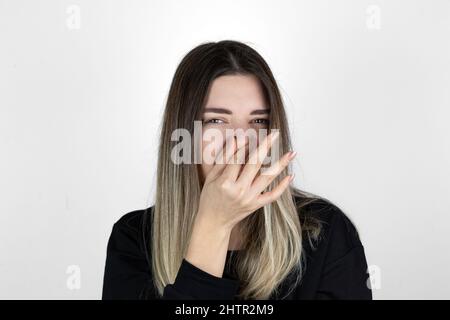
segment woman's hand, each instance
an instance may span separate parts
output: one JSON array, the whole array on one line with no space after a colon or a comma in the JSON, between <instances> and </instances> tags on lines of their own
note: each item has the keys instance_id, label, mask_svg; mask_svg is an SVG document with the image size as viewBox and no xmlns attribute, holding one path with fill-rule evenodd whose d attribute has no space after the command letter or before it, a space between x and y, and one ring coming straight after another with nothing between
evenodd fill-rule
<instances>
[{"instance_id":1,"label":"woman's hand","mask_svg":"<svg viewBox=\"0 0 450 320\"><path fill-rule=\"evenodd\" d=\"M248 161L244 164L243 160L245 145L238 149L233 136L226 145L226 153L223 148L216 159L216 163L213 168L208 174L205 180L201 194L198 215L199 219L208 220L211 225L230 230L241 220L258 209L276 200L287 188L293 176L286 176L272 191L262 193L285 168L295 156L295 152L288 152L273 165L257 176L264 160L273 144L278 140L279 132L269 134L249 156ZM225 157L225 161L217 161Z\"/></svg>"},{"instance_id":2,"label":"woman's hand","mask_svg":"<svg viewBox=\"0 0 450 320\"><path fill-rule=\"evenodd\" d=\"M261 174L257 175L268 152L278 137L278 131L274 134L269 134L255 150L249 156L247 163L243 164L245 144L238 151L234 137L226 145L226 150L222 149L217 156L214 166L205 179L200 198L199 208L194 223L185 259L195 266L217 277L222 277L231 231L236 224L259 208L274 201L285 191L294 176L287 176L271 191L262 193L266 188L284 169L295 156L295 152L288 152L273 165ZM233 157L237 154L238 158Z\"/></svg>"}]
</instances>

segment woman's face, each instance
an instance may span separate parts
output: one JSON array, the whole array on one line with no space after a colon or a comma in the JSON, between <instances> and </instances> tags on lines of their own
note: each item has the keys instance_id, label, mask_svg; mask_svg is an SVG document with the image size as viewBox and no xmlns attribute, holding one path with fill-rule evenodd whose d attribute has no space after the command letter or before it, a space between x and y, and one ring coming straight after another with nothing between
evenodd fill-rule
<instances>
[{"instance_id":1,"label":"woman's face","mask_svg":"<svg viewBox=\"0 0 450 320\"><path fill-rule=\"evenodd\" d=\"M265 100L263 90L259 81L254 75L225 75L217 78L213 81L202 116L203 122L202 148L201 179L202 183L213 166L212 161L204 161L205 154L210 154L210 157L215 158L215 153L216 147L221 149L224 143L226 136L226 129L231 129L235 130L242 129L244 133L248 129L254 129L259 138L259 129L268 129L269 125L269 109ZM217 135L219 131L224 139L224 140L210 138ZM239 136L242 131L238 131L237 135ZM246 153L248 157L248 145Z\"/></svg>"}]
</instances>

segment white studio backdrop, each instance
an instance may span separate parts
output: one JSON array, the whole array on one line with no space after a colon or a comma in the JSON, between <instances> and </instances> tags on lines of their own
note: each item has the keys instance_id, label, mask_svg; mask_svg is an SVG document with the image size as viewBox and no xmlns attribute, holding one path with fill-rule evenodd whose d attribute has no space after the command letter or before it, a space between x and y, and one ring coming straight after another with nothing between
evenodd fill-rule
<instances>
[{"instance_id":1,"label":"white studio backdrop","mask_svg":"<svg viewBox=\"0 0 450 320\"><path fill-rule=\"evenodd\" d=\"M155 1L34 1L0 0L0 299L100 299L107 242L114 221L129 211L145 208L152 203L155 184L158 129L172 76L183 55L200 43L225 39L239 40L252 46L267 60L281 88L287 110L297 157L294 164L297 186L330 199L354 221L360 233L374 280L373 293L375 299L450 299L450 239L450 40L450 0L297 1Z\"/></svg>"}]
</instances>

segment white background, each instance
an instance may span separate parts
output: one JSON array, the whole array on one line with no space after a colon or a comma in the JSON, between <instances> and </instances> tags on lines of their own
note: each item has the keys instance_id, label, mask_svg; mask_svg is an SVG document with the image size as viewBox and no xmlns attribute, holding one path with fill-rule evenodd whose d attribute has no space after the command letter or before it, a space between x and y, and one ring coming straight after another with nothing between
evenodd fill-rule
<instances>
[{"instance_id":1,"label":"white background","mask_svg":"<svg viewBox=\"0 0 450 320\"><path fill-rule=\"evenodd\" d=\"M285 100L297 156L294 166L297 186L330 199L354 221L360 232L369 264L375 268L379 283L373 292L375 299L450 299L450 217L450 36L450 1L361 1L210 1L31 1L0 1L0 299L100 299L107 242L113 222L127 212L148 207L153 201L158 130L167 93L175 70L183 55L202 42L229 39L242 41L252 46L267 60L279 83ZM80 268L80 289L70 289L67 284L72 264Z\"/></svg>"}]
</instances>

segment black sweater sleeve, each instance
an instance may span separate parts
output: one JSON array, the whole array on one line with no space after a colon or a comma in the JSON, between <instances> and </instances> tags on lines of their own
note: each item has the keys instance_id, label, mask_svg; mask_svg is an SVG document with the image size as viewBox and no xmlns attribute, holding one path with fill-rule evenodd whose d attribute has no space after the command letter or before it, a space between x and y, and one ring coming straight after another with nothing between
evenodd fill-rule
<instances>
[{"instance_id":1,"label":"black sweater sleeve","mask_svg":"<svg viewBox=\"0 0 450 320\"><path fill-rule=\"evenodd\" d=\"M220 278L212 275L202 270L183 259L174 284L167 285L164 290L164 297L167 299L202 299L206 300L211 299L217 300L215 299L233 300L239 288L239 283L237 280L225 278Z\"/></svg>"},{"instance_id":2,"label":"black sweater sleeve","mask_svg":"<svg viewBox=\"0 0 450 320\"><path fill-rule=\"evenodd\" d=\"M114 224L108 241L104 274L102 300L121 299L226 299L233 299L238 290L239 281L229 278L220 278L212 275L200 269L183 259L175 280L173 284L169 284L164 288L163 297L159 295L154 286L150 265L142 241L141 221L143 214L138 210L125 215Z\"/></svg>"}]
</instances>

